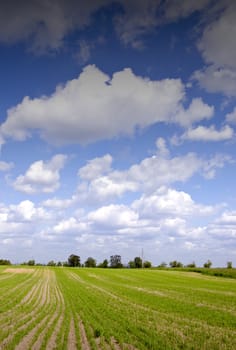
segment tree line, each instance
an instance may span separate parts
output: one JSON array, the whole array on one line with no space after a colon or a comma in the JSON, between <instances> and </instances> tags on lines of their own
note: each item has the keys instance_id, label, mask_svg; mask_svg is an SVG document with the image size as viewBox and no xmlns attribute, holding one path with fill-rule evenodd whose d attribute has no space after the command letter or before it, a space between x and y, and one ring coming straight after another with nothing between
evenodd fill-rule
<instances>
[{"instance_id":1,"label":"tree line","mask_svg":"<svg viewBox=\"0 0 236 350\"><path fill-rule=\"evenodd\" d=\"M21 263L21 265L36 266L42 265L53 266L77 267L102 268L152 268L152 263L146 260L144 261L139 257L135 257L134 259L129 261L127 265L122 264L121 255L114 255L110 256L110 260L104 258L103 262L99 263L92 257L88 257L84 263L81 263L81 259L79 255L71 254L66 261L62 262L61 261L55 262L54 260L50 260L47 264L36 263L34 259ZM169 262L169 264L163 262L156 267L163 268L168 268L166 267L175 268L198 268L194 261L189 264L185 265L179 261L174 260ZM0 259L0 265L11 265L10 260L4 259ZM211 260L208 259L203 265L203 268L211 268L212 264ZM231 260L226 263L226 267L229 269L233 268Z\"/></svg>"}]
</instances>

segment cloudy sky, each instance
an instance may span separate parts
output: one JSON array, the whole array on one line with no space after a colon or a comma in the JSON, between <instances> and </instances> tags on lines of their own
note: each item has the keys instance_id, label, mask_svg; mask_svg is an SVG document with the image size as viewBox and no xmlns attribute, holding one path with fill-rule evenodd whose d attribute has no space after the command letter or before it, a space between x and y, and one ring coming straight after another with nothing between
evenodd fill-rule
<instances>
[{"instance_id":1,"label":"cloudy sky","mask_svg":"<svg viewBox=\"0 0 236 350\"><path fill-rule=\"evenodd\" d=\"M177 259L186 264L194 261L200 266L209 258L215 266L226 266L227 260L236 265L236 157L235 144L236 122L236 2L229 0L165 0L98 0L90 1L70 0L26 0L18 1L0 2L0 178L0 257L19 262L34 258L38 262L47 262L52 259L65 261L71 253L80 254L82 262L90 255L100 262L114 254L120 254L124 263L142 254L155 265Z\"/></svg>"}]
</instances>

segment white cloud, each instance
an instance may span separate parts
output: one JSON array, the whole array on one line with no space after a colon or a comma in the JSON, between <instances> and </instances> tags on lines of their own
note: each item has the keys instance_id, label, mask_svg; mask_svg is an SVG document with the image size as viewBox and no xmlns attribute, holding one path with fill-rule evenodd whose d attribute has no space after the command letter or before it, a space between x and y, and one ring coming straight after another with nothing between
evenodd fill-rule
<instances>
[{"instance_id":1,"label":"white cloud","mask_svg":"<svg viewBox=\"0 0 236 350\"><path fill-rule=\"evenodd\" d=\"M90 180L95 179L102 175L107 173L110 172L111 168L112 160L112 156L109 154L107 154L102 157L98 158L98 157L91 160L86 163L88 164L79 169L78 175L79 175L81 179L86 180Z\"/></svg>"},{"instance_id":2,"label":"white cloud","mask_svg":"<svg viewBox=\"0 0 236 350\"><path fill-rule=\"evenodd\" d=\"M93 206L108 202L115 199L120 199L128 192L149 194L155 192L160 186L173 184L177 182L187 182L194 174L198 173L202 174L205 178L210 179L214 178L216 173L216 168L223 168L227 162L231 164L232 160L229 156L222 154L217 154L207 159L201 158L194 153L188 153L181 156L171 157L165 141L163 138L158 138L156 142L157 150L156 155L151 156L144 159L139 163L131 165L129 168L122 171L110 168L111 162L111 158L106 156L92 160L77 172L81 176L76 195L74 197L74 201L77 198L78 203L85 203ZM104 163L104 169L102 166Z\"/></svg>"},{"instance_id":3,"label":"white cloud","mask_svg":"<svg viewBox=\"0 0 236 350\"><path fill-rule=\"evenodd\" d=\"M216 4L213 7L210 18L214 18L208 22L198 43L198 48L202 54L203 58L208 65L208 66L201 70L196 71L192 77L199 82L200 86L211 92L219 92L229 96L236 96L236 45L235 41L236 31L236 4L232 1L221 1Z\"/></svg>"},{"instance_id":4,"label":"white cloud","mask_svg":"<svg viewBox=\"0 0 236 350\"><path fill-rule=\"evenodd\" d=\"M236 211L229 211L222 213L221 217L216 221L217 223L221 224L230 225L234 225L236 230Z\"/></svg>"},{"instance_id":5,"label":"white cloud","mask_svg":"<svg viewBox=\"0 0 236 350\"><path fill-rule=\"evenodd\" d=\"M137 213L128 207L124 205L114 205L112 204L108 206L101 207L95 211L89 213L88 218L90 222L94 225L100 225L103 227L117 227L115 228L122 227L130 227L137 224L138 217Z\"/></svg>"},{"instance_id":6,"label":"white cloud","mask_svg":"<svg viewBox=\"0 0 236 350\"><path fill-rule=\"evenodd\" d=\"M169 151L166 145L166 142L164 138L160 137L156 140L157 153L160 157L167 158L169 157Z\"/></svg>"},{"instance_id":7,"label":"white cloud","mask_svg":"<svg viewBox=\"0 0 236 350\"><path fill-rule=\"evenodd\" d=\"M146 35L155 31L160 26L169 22L174 22L179 20L179 19L187 17L196 11L206 10L207 6L212 0L200 0L196 2L187 0L173 0L164 2L159 0L145 0L147 1L138 0L134 1L130 0L119 0L123 7L123 12L115 16L114 23L116 32L119 38L124 45L130 46L136 49L141 49L145 47L145 42L143 39Z\"/></svg>"},{"instance_id":8,"label":"white cloud","mask_svg":"<svg viewBox=\"0 0 236 350\"><path fill-rule=\"evenodd\" d=\"M187 130L181 137L181 139L185 139L195 141L207 141L214 142L223 141L231 139L234 135L234 131L230 126L226 125L219 130L216 130L214 125L213 127L213 125L209 127L201 126L199 126L195 128Z\"/></svg>"},{"instance_id":9,"label":"white cloud","mask_svg":"<svg viewBox=\"0 0 236 350\"><path fill-rule=\"evenodd\" d=\"M213 116L214 110L214 106L208 106L210 105L204 103L201 98L194 98L188 108L188 109L181 108L178 113L174 116L175 122L185 127L189 126L204 119L209 119Z\"/></svg>"},{"instance_id":10,"label":"white cloud","mask_svg":"<svg viewBox=\"0 0 236 350\"><path fill-rule=\"evenodd\" d=\"M196 246L197 245L189 241L186 241L184 244L184 245L187 250L191 250L195 248Z\"/></svg>"},{"instance_id":11,"label":"white cloud","mask_svg":"<svg viewBox=\"0 0 236 350\"><path fill-rule=\"evenodd\" d=\"M59 155L54 156L50 161L46 162L42 161L42 160L34 162L29 168L24 175L21 175L17 177L13 184L14 188L19 191L29 194L34 194L40 192L49 193L54 191L59 188L60 184L60 176L59 172L63 167L67 157L64 155L57 154Z\"/></svg>"},{"instance_id":12,"label":"white cloud","mask_svg":"<svg viewBox=\"0 0 236 350\"><path fill-rule=\"evenodd\" d=\"M139 49L143 47L142 36L154 30L158 23L157 16L157 11L160 1L154 0L141 1L139 0L134 2L132 1L122 0L121 2L123 5L124 13L115 16L114 21L116 32L119 38L123 43L123 44L132 46L134 48Z\"/></svg>"},{"instance_id":13,"label":"white cloud","mask_svg":"<svg viewBox=\"0 0 236 350\"><path fill-rule=\"evenodd\" d=\"M200 86L205 89L209 92L214 93L222 93L228 96L236 96L236 70L230 68L224 67L219 67L214 65L210 65L210 66L194 72L192 79L197 80Z\"/></svg>"},{"instance_id":14,"label":"white cloud","mask_svg":"<svg viewBox=\"0 0 236 350\"><path fill-rule=\"evenodd\" d=\"M189 153L183 156L170 158L155 156L143 159L139 164L132 165L125 175L129 179L139 184L139 188L145 191L153 191L158 187L162 185L169 184L179 181L183 182L188 180L193 174L200 170L201 166L201 160L193 153Z\"/></svg>"},{"instance_id":15,"label":"white cloud","mask_svg":"<svg viewBox=\"0 0 236 350\"><path fill-rule=\"evenodd\" d=\"M11 161L10 163L4 161L0 161L0 171L8 171L14 167L14 165Z\"/></svg>"},{"instance_id":16,"label":"white cloud","mask_svg":"<svg viewBox=\"0 0 236 350\"><path fill-rule=\"evenodd\" d=\"M43 0L39 1L35 0L23 0L20 2L14 1L0 3L0 42L8 44L11 44L23 41L30 45L32 51L36 53L43 53L49 50L58 50L63 46L65 37L72 31L78 29L82 29L90 24L92 14L102 6L108 4L109 0L98 0L90 2L78 1L69 1L59 0L51 2L47 0Z\"/></svg>"},{"instance_id":17,"label":"white cloud","mask_svg":"<svg viewBox=\"0 0 236 350\"><path fill-rule=\"evenodd\" d=\"M79 49L76 55L76 58L80 64L83 64L89 61L91 55L91 51L94 47L94 44L90 43L89 42L84 40L80 40L79 43Z\"/></svg>"},{"instance_id":18,"label":"white cloud","mask_svg":"<svg viewBox=\"0 0 236 350\"><path fill-rule=\"evenodd\" d=\"M123 171L119 171L111 169L108 174L99 176L93 179L89 182L83 182L79 185L77 193L78 202L86 202L92 205L105 202L117 197L119 198L127 192L136 192L140 191L149 192L155 191L159 186L174 183L178 181L184 182L188 180L192 175L202 169L203 163L195 154L191 153L181 157L165 158L169 150L162 148L166 146L158 139L158 155L143 159L139 164L134 164L128 169Z\"/></svg>"},{"instance_id":19,"label":"white cloud","mask_svg":"<svg viewBox=\"0 0 236 350\"><path fill-rule=\"evenodd\" d=\"M197 1L181 0L173 0L169 1L164 2L164 17L165 21L176 21L181 18L187 17L196 11L206 10L207 7L211 1L212 0L201 0Z\"/></svg>"},{"instance_id":20,"label":"white cloud","mask_svg":"<svg viewBox=\"0 0 236 350\"><path fill-rule=\"evenodd\" d=\"M220 67L226 66L230 68L236 68L236 45L235 41L236 31L236 6L235 2L231 1L229 2L225 2L226 7L224 11L212 22L207 25L203 33L203 35L198 44L198 48L202 53L203 57L207 63L212 63Z\"/></svg>"},{"instance_id":21,"label":"white cloud","mask_svg":"<svg viewBox=\"0 0 236 350\"><path fill-rule=\"evenodd\" d=\"M44 201L42 203L43 206L50 208L64 209L69 207L74 204L76 200L75 196L71 196L73 197L71 199L67 199L51 198Z\"/></svg>"},{"instance_id":22,"label":"white cloud","mask_svg":"<svg viewBox=\"0 0 236 350\"><path fill-rule=\"evenodd\" d=\"M60 50L64 45L65 40L68 35L74 31L81 31L85 28L91 25L94 13L105 6L110 6L111 1L105 0L88 1L74 0L69 1L59 0L55 2L31 0L22 0L19 6L18 0L13 0L9 3L3 2L0 3L0 42L7 44L12 44L20 42L26 43L34 53L39 54L45 53L49 50L56 51ZM145 45L143 41L143 36L155 30L157 27L166 23L176 21L181 18L186 17L197 11L204 10L208 4L210 0L200 0L196 2L185 0L175 0L164 2L157 0L134 1L130 0L117 0L116 3L122 7L122 11L113 14L114 27L118 37L124 45L129 45L134 48L141 48ZM80 53L80 58L85 62L89 57L91 47L82 43Z\"/></svg>"},{"instance_id":23,"label":"white cloud","mask_svg":"<svg viewBox=\"0 0 236 350\"><path fill-rule=\"evenodd\" d=\"M18 222L25 221L32 221L30 222L37 220L45 220L49 218L50 216L44 209L40 207L36 207L34 203L33 202L28 200L24 200L17 205L10 205L9 208L10 209L9 216L9 220L14 221L20 221Z\"/></svg>"},{"instance_id":24,"label":"white cloud","mask_svg":"<svg viewBox=\"0 0 236 350\"><path fill-rule=\"evenodd\" d=\"M236 106L232 112L227 114L226 117L226 121L229 123L236 124Z\"/></svg>"},{"instance_id":25,"label":"white cloud","mask_svg":"<svg viewBox=\"0 0 236 350\"><path fill-rule=\"evenodd\" d=\"M222 154L216 154L215 156L203 162L203 173L204 177L208 179L213 179L215 176L217 167L218 168L223 168L228 162L228 164L232 164L234 161L230 156Z\"/></svg>"},{"instance_id":26,"label":"white cloud","mask_svg":"<svg viewBox=\"0 0 236 350\"><path fill-rule=\"evenodd\" d=\"M166 79L159 81L154 81L137 76L129 69L114 73L112 79L94 66L87 66L78 78L70 81L63 87L57 87L56 92L49 97L31 99L26 96L21 103L8 111L6 120L1 126L0 131L1 137L9 137L19 140L25 140L35 130L39 130L41 137L54 144L77 143L85 144L99 140L112 138L121 135L132 135L136 127L143 128L158 122L170 122L184 96L184 87L179 79Z\"/></svg>"},{"instance_id":27,"label":"white cloud","mask_svg":"<svg viewBox=\"0 0 236 350\"><path fill-rule=\"evenodd\" d=\"M165 215L177 217L193 216L204 215L208 215L213 213L215 209L210 206L205 206L194 203L191 197L188 193L165 187L161 187L153 193L149 195L142 195L140 199L136 200L131 207L138 211L141 218L150 218L154 219Z\"/></svg>"},{"instance_id":28,"label":"white cloud","mask_svg":"<svg viewBox=\"0 0 236 350\"><path fill-rule=\"evenodd\" d=\"M61 234L67 232L71 232L75 233L87 230L88 228L88 223L78 221L76 218L72 217L68 217L70 218L61 221L53 227L53 232Z\"/></svg>"}]
</instances>

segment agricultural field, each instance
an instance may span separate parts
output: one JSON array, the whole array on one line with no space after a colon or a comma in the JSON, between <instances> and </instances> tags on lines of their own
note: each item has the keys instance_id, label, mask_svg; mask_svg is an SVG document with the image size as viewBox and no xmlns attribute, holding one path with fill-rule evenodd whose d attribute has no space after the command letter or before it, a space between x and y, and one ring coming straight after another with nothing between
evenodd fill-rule
<instances>
[{"instance_id":1,"label":"agricultural field","mask_svg":"<svg viewBox=\"0 0 236 350\"><path fill-rule=\"evenodd\" d=\"M32 350L43 349L121 350L196 349L236 349L236 279L222 278L181 271L172 271L144 269L101 269L53 267L11 267L0 267L0 349Z\"/></svg>"}]
</instances>

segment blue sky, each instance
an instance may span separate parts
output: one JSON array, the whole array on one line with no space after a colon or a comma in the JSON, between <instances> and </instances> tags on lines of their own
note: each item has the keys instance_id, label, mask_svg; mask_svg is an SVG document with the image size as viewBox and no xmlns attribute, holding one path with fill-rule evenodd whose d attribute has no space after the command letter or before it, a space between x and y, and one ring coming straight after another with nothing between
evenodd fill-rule
<instances>
[{"instance_id":1,"label":"blue sky","mask_svg":"<svg viewBox=\"0 0 236 350\"><path fill-rule=\"evenodd\" d=\"M0 199L0 256L17 263L34 258L38 262L65 260L72 252L80 255L83 263L90 255L100 262L114 254L120 254L124 263L142 254L155 265L177 259L187 264L193 261L200 266L209 258L215 266L226 266L227 260L236 265L236 194L235 181L236 167L235 136L236 114L236 6L234 2L205 0L196 1L182 0L162 1L104 0L88 2L80 1L20 1L12 1L0 5L0 75L0 142L1 146L0 171L1 190Z\"/></svg>"}]
</instances>

